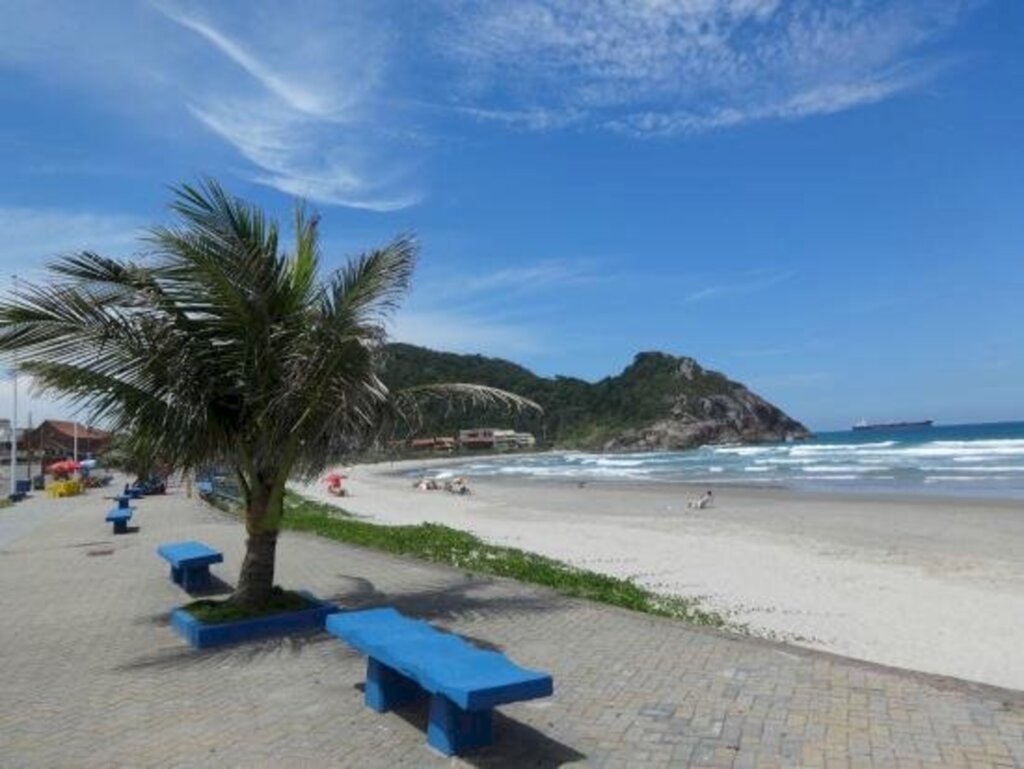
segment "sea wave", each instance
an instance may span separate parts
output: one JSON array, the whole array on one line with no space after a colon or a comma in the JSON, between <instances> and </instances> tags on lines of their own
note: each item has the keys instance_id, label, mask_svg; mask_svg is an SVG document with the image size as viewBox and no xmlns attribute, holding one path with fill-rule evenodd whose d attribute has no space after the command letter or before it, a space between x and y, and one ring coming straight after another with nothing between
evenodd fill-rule
<instances>
[{"instance_id":1,"label":"sea wave","mask_svg":"<svg viewBox=\"0 0 1024 769\"><path fill-rule=\"evenodd\" d=\"M1024 423L1008 426L973 426L958 429L937 427L924 433L862 442L848 432L810 442L746 446L736 445L710 446L688 451L652 453L603 454L575 451L571 452L479 458L433 470L435 474L498 475L512 477L571 478L633 481L680 481L723 484L739 482L814 487L836 483L836 488L907 490L956 486L974 493L1024 497Z\"/></svg>"}]
</instances>

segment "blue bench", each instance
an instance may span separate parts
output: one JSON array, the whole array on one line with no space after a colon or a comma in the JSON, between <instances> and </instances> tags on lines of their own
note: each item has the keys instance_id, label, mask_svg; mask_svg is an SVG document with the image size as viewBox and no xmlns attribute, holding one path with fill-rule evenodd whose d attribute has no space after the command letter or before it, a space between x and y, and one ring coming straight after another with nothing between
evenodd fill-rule
<instances>
[{"instance_id":1,"label":"blue bench","mask_svg":"<svg viewBox=\"0 0 1024 769\"><path fill-rule=\"evenodd\" d=\"M365 695L365 705L381 713L413 701L426 693L431 695L427 735L429 744L448 756L493 742L492 716L494 707L506 703L549 696L554 691L551 674L519 667L502 654L477 648L458 636L440 631L423 621L406 618L391 607L329 615L325 629L368 656Z\"/></svg>"},{"instance_id":2,"label":"blue bench","mask_svg":"<svg viewBox=\"0 0 1024 769\"><path fill-rule=\"evenodd\" d=\"M142 498L143 494L143 489L138 486L133 486L127 489L127 494L131 500L138 500Z\"/></svg>"},{"instance_id":3,"label":"blue bench","mask_svg":"<svg viewBox=\"0 0 1024 769\"><path fill-rule=\"evenodd\" d=\"M170 563L171 569L170 574L172 581L188 591L208 588L211 583L210 564L223 562L223 554L198 541L184 541L160 545L157 549L158 554Z\"/></svg>"},{"instance_id":4,"label":"blue bench","mask_svg":"<svg viewBox=\"0 0 1024 769\"><path fill-rule=\"evenodd\" d=\"M129 509L130 507L131 496L127 494L120 494L108 498L113 500L117 502L118 508L125 509Z\"/></svg>"},{"instance_id":5,"label":"blue bench","mask_svg":"<svg viewBox=\"0 0 1024 769\"><path fill-rule=\"evenodd\" d=\"M107 514L105 520L113 524L113 534L119 534L127 533L127 522L131 519L133 512L131 508L122 508L118 507L110 510Z\"/></svg>"}]
</instances>

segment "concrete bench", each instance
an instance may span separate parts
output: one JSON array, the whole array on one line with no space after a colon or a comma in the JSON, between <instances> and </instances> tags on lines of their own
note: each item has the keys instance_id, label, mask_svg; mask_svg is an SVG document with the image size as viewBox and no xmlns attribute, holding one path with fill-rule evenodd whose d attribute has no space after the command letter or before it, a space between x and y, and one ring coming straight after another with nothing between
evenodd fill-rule
<instances>
[{"instance_id":1,"label":"concrete bench","mask_svg":"<svg viewBox=\"0 0 1024 769\"><path fill-rule=\"evenodd\" d=\"M198 541L184 541L160 545L157 549L158 554L170 563L171 569L170 574L172 581L187 591L207 588L211 585L210 564L223 562L223 554Z\"/></svg>"},{"instance_id":2,"label":"concrete bench","mask_svg":"<svg viewBox=\"0 0 1024 769\"><path fill-rule=\"evenodd\" d=\"M123 509L129 509L130 507L131 495L126 494L113 495L115 496L105 497L117 502L117 507Z\"/></svg>"},{"instance_id":3,"label":"concrete bench","mask_svg":"<svg viewBox=\"0 0 1024 769\"><path fill-rule=\"evenodd\" d=\"M105 520L113 524L113 534L119 534L127 533L127 525L133 514L132 508L122 508L118 507L110 510L107 514Z\"/></svg>"},{"instance_id":4,"label":"concrete bench","mask_svg":"<svg viewBox=\"0 0 1024 769\"><path fill-rule=\"evenodd\" d=\"M551 674L520 667L500 653L479 649L458 636L440 631L425 622L406 618L391 607L329 615L326 621L326 630L368 656L365 695L365 705L379 712L386 712L426 694L431 695L427 736L429 744L448 756L493 742L492 716L494 707L506 703L549 696L554 691Z\"/></svg>"}]
</instances>

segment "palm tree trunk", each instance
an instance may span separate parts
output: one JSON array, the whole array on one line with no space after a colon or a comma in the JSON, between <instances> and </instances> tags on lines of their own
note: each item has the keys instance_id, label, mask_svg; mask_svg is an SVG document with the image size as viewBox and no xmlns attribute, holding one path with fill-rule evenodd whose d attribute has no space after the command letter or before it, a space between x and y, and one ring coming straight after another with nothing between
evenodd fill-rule
<instances>
[{"instance_id":1,"label":"palm tree trunk","mask_svg":"<svg viewBox=\"0 0 1024 769\"><path fill-rule=\"evenodd\" d=\"M230 599L231 603L247 609L257 609L269 603L273 589L278 531L276 529L269 531L250 531L247 539L246 552L242 565L237 587Z\"/></svg>"},{"instance_id":2,"label":"palm tree trunk","mask_svg":"<svg viewBox=\"0 0 1024 769\"><path fill-rule=\"evenodd\" d=\"M282 493L275 493L275 488L251 488L251 495L246 514L247 539L245 556L242 565L237 586L230 599L231 603L246 609L258 609L269 604L274 583L276 552L282 500Z\"/></svg>"}]
</instances>

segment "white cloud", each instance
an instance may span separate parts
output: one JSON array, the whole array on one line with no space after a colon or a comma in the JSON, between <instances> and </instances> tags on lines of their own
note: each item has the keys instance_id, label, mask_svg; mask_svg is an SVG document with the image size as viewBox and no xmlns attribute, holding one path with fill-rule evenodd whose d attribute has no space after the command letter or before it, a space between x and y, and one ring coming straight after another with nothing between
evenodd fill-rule
<instances>
[{"instance_id":1,"label":"white cloud","mask_svg":"<svg viewBox=\"0 0 1024 769\"><path fill-rule=\"evenodd\" d=\"M417 165L412 158L418 149L402 109L384 101L396 40L387 18L373 5L349 2L308 2L298 10L290 5L261 0L237 4L163 0L98 11L83 3L59 0L44 4L14 1L4 11L4 39L0 47L0 63L28 71L33 77L87 90L93 102L119 111L171 142L181 133L204 134L227 143L240 154L235 171L253 181L318 202L374 210L392 210L414 204L422 196L414 181Z\"/></svg>"},{"instance_id":2,"label":"white cloud","mask_svg":"<svg viewBox=\"0 0 1024 769\"><path fill-rule=\"evenodd\" d=\"M451 274L425 282L418 293L431 296L436 300L467 300L482 297L492 306L498 303L506 303L523 294L533 294L593 283L606 279L604 275L599 275L591 263L553 260L504 268L489 272L474 271L469 274Z\"/></svg>"},{"instance_id":3,"label":"white cloud","mask_svg":"<svg viewBox=\"0 0 1024 769\"><path fill-rule=\"evenodd\" d=\"M445 53L473 72L464 82L465 99L475 101L473 115L542 130L571 123L600 125L635 135L678 135L734 126L758 120L791 119L840 111L886 99L928 80L937 71L933 61L918 58L919 50L951 27L973 3L966 0L830 0L657 0L577 2L573 0L496 0L486 3L457 3L442 43Z\"/></svg>"},{"instance_id":4,"label":"white cloud","mask_svg":"<svg viewBox=\"0 0 1024 769\"><path fill-rule=\"evenodd\" d=\"M336 135L327 140L324 134L331 131L301 115L266 100L255 99L228 103L211 100L206 106L190 105L190 111L208 129L231 144L259 169L250 175L252 179L292 195L324 203L378 211L398 210L420 201L421 194L410 186L402 183L405 169L387 169L374 153L363 151L358 136L346 137Z\"/></svg>"},{"instance_id":5,"label":"white cloud","mask_svg":"<svg viewBox=\"0 0 1024 769\"><path fill-rule=\"evenodd\" d=\"M27 427L31 421L32 425L37 426L46 419L73 419L77 416L80 421L85 422L85 417L67 402L43 396L34 391L32 378L22 375L17 379L18 407L18 416L17 423L19 427ZM14 388L14 381L9 372L0 369L0 419L13 420Z\"/></svg>"},{"instance_id":6,"label":"white cloud","mask_svg":"<svg viewBox=\"0 0 1024 769\"><path fill-rule=\"evenodd\" d=\"M145 224L134 217L116 214L21 207L0 207L0 232L4 232L4 244L0 252L0 259L5 271L24 275L44 261L59 254L85 250L91 250L110 255L123 255L131 252Z\"/></svg>"},{"instance_id":7,"label":"white cloud","mask_svg":"<svg viewBox=\"0 0 1024 769\"><path fill-rule=\"evenodd\" d=\"M684 298L685 302L690 303L733 296L753 294L772 287L793 277L795 273L790 271L784 272L771 272L755 271L732 278L726 281L707 285L688 293Z\"/></svg>"},{"instance_id":8,"label":"white cloud","mask_svg":"<svg viewBox=\"0 0 1024 769\"><path fill-rule=\"evenodd\" d=\"M520 325L498 323L479 316L452 310L437 309L424 311L403 310L394 319L389 330L390 335L394 340L446 351L477 354L485 352L488 356L511 357L534 354L544 351L541 333Z\"/></svg>"},{"instance_id":9,"label":"white cloud","mask_svg":"<svg viewBox=\"0 0 1024 769\"><path fill-rule=\"evenodd\" d=\"M550 260L532 263L524 263L487 272L479 270L453 272L442 267L417 285L409 303L395 319L390 333L397 340L439 349L511 357L539 354L547 351L545 340L551 332L541 327L538 318L544 309L544 295L558 297L560 292L596 283L605 279L590 261Z\"/></svg>"},{"instance_id":10,"label":"white cloud","mask_svg":"<svg viewBox=\"0 0 1024 769\"><path fill-rule=\"evenodd\" d=\"M408 181L408 164L395 161L399 148L387 131L381 130L373 96L380 83L388 56L387 37L349 4L344 14L332 13L327 5L318 6L310 17L286 8L256 7L258 23L247 26L248 41L233 38L206 16L162 4L155 6L169 19L198 36L250 77L249 83L225 75L222 84L194 88L188 106L190 113L215 134L231 144L258 169L249 177L286 193L325 203L379 211L397 210L417 203L422 196Z\"/></svg>"},{"instance_id":11,"label":"white cloud","mask_svg":"<svg viewBox=\"0 0 1024 769\"><path fill-rule=\"evenodd\" d=\"M240 44L201 19L192 17L174 8L155 2L154 6L170 19L201 36L222 53L241 67L268 90L298 111L321 117L329 117L332 112L330 105L319 93L304 86L301 81L292 81L273 69L247 50Z\"/></svg>"},{"instance_id":12,"label":"white cloud","mask_svg":"<svg viewBox=\"0 0 1024 769\"><path fill-rule=\"evenodd\" d=\"M600 129L635 136L681 136L769 120L792 120L842 111L892 98L933 79L947 59L934 46L979 0L488 0L431 0L416 6L393 1L312 0L299 6L269 1L203 3L196 0L159 0L103 10L70 0L6 0L0 62L66 88L71 84L87 89L90 100L143 122L169 142L189 131L237 151L240 175L283 192L334 205L389 211L416 204L424 194L418 181L424 148L442 132L460 132L468 120L533 131Z\"/></svg>"}]
</instances>

